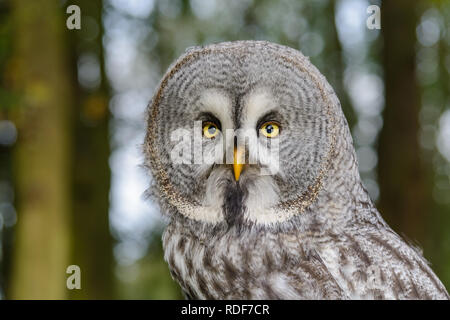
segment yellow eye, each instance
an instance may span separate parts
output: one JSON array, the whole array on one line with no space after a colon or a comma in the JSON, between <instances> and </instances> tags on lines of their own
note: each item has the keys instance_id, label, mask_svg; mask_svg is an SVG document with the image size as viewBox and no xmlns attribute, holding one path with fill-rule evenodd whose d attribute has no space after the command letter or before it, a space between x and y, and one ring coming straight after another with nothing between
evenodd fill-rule
<instances>
[{"instance_id":1,"label":"yellow eye","mask_svg":"<svg viewBox=\"0 0 450 320\"><path fill-rule=\"evenodd\" d=\"M219 131L218 126L211 122L208 122L204 124L203 129L203 133L206 138L210 138L210 139L215 137L218 135Z\"/></svg>"},{"instance_id":2,"label":"yellow eye","mask_svg":"<svg viewBox=\"0 0 450 320\"><path fill-rule=\"evenodd\" d=\"M265 137L272 138L278 136L280 129L278 124L274 122L265 122L260 128L260 130Z\"/></svg>"}]
</instances>

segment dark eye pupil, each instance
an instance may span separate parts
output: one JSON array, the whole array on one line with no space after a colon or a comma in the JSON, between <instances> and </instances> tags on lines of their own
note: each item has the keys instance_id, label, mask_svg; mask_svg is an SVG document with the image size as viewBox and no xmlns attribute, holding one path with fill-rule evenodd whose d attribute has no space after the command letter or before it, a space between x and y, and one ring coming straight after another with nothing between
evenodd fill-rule
<instances>
[{"instance_id":1,"label":"dark eye pupil","mask_svg":"<svg viewBox=\"0 0 450 320\"><path fill-rule=\"evenodd\" d=\"M208 133L212 135L216 132L216 128L213 126L209 126L208 131Z\"/></svg>"},{"instance_id":2,"label":"dark eye pupil","mask_svg":"<svg viewBox=\"0 0 450 320\"><path fill-rule=\"evenodd\" d=\"M267 125L266 127L266 131L269 135L270 134L272 133L274 129L272 125Z\"/></svg>"}]
</instances>

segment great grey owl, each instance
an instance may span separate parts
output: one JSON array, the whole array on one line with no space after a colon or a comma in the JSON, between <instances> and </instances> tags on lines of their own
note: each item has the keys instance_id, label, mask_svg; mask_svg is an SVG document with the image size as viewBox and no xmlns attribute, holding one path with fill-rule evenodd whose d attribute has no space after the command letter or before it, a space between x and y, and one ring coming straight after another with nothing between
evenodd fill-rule
<instances>
[{"instance_id":1,"label":"great grey owl","mask_svg":"<svg viewBox=\"0 0 450 320\"><path fill-rule=\"evenodd\" d=\"M404 242L382 219L361 182L351 135L337 96L322 74L300 52L284 46L262 41L237 41L190 48L170 66L160 83L148 109L147 131L144 145L146 161L154 179L152 190L169 222L163 236L164 256L173 277L179 283L187 298L196 299L448 299L449 295L418 250Z\"/></svg>"}]
</instances>

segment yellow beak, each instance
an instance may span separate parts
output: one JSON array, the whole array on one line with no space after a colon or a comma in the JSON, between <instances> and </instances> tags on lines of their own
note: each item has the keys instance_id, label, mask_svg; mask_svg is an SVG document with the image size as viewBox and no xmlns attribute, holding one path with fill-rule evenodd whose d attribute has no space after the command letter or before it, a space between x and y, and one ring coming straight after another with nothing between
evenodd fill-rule
<instances>
[{"instance_id":1,"label":"yellow beak","mask_svg":"<svg viewBox=\"0 0 450 320\"><path fill-rule=\"evenodd\" d=\"M244 153L244 149L239 148L239 150L236 148L234 148L234 158L233 167L235 180L238 181L242 170L244 165L245 159L243 159Z\"/></svg>"}]
</instances>

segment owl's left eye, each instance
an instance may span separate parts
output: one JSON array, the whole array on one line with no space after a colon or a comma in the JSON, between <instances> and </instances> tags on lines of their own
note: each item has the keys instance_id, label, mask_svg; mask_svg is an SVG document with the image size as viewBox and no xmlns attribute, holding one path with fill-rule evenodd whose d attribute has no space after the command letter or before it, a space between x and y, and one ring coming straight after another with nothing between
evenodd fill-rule
<instances>
[{"instance_id":1,"label":"owl's left eye","mask_svg":"<svg viewBox=\"0 0 450 320\"><path fill-rule=\"evenodd\" d=\"M219 132L219 129L216 124L215 124L211 122L206 122L203 126L203 133L205 137L211 139L217 136Z\"/></svg>"},{"instance_id":2,"label":"owl's left eye","mask_svg":"<svg viewBox=\"0 0 450 320\"><path fill-rule=\"evenodd\" d=\"M279 135L280 129L279 125L275 122L271 121L269 122L267 122L262 125L259 130L264 136L269 138L273 138Z\"/></svg>"}]
</instances>

